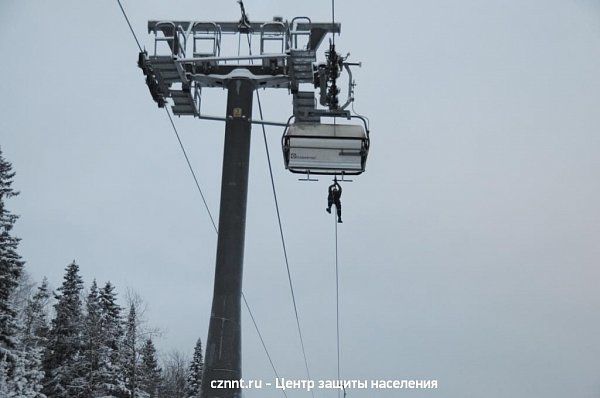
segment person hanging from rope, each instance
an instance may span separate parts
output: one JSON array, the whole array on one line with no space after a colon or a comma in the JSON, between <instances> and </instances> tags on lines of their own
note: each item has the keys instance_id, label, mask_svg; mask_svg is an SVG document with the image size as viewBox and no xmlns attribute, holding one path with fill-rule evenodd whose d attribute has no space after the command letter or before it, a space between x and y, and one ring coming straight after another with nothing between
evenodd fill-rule
<instances>
[{"instance_id":1,"label":"person hanging from rope","mask_svg":"<svg viewBox=\"0 0 600 398\"><path fill-rule=\"evenodd\" d=\"M338 223L342 223L341 214L341 204L340 200L342 192L342 189L337 180L338 179L334 179L334 183L328 188L328 206L325 210L329 213L331 213L331 209L332 205L336 206L338 221Z\"/></svg>"}]
</instances>

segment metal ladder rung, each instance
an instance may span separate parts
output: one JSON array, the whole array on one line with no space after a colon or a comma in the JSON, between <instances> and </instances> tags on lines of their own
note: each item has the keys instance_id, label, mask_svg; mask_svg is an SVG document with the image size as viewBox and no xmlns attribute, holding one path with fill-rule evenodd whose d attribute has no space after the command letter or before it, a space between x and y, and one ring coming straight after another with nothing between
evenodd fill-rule
<instances>
[{"instance_id":1,"label":"metal ladder rung","mask_svg":"<svg viewBox=\"0 0 600 398\"><path fill-rule=\"evenodd\" d=\"M179 115L193 115L197 114L195 108L191 105L176 105L171 107L174 114Z\"/></svg>"},{"instance_id":2,"label":"metal ladder rung","mask_svg":"<svg viewBox=\"0 0 600 398\"><path fill-rule=\"evenodd\" d=\"M315 54L305 54L291 53L291 56L294 60L299 61L312 61L316 59L316 58Z\"/></svg>"},{"instance_id":3,"label":"metal ladder rung","mask_svg":"<svg viewBox=\"0 0 600 398\"><path fill-rule=\"evenodd\" d=\"M315 100L313 95L313 97L301 97L295 98L293 99L294 103L303 104L313 105Z\"/></svg>"},{"instance_id":4,"label":"metal ladder rung","mask_svg":"<svg viewBox=\"0 0 600 398\"><path fill-rule=\"evenodd\" d=\"M161 71L157 73L164 79L171 79L175 78L179 79L179 74L176 70L174 71Z\"/></svg>"},{"instance_id":5,"label":"metal ladder rung","mask_svg":"<svg viewBox=\"0 0 600 398\"><path fill-rule=\"evenodd\" d=\"M308 78L312 79L313 78L313 74L312 71L299 71L301 72L294 71L292 75L296 78Z\"/></svg>"},{"instance_id":6,"label":"metal ladder rung","mask_svg":"<svg viewBox=\"0 0 600 398\"><path fill-rule=\"evenodd\" d=\"M294 99L309 99L314 100L314 93L310 91L299 91L294 97Z\"/></svg>"},{"instance_id":7,"label":"metal ladder rung","mask_svg":"<svg viewBox=\"0 0 600 398\"><path fill-rule=\"evenodd\" d=\"M173 63L174 59L172 55L157 55L155 56L151 56L149 57L149 61L154 64L165 63Z\"/></svg>"},{"instance_id":8,"label":"metal ladder rung","mask_svg":"<svg viewBox=\"0 0 600 398\"><path fill-rule=\"evenodd\" d=\"M175 65L173 64L152 64L153 71L154 70L158 72L167 71L165 72L172 71L177 71L177 69Z\"/></svg>"},{"instance_id":9,"label":"metal ladder rung","mask_svg":"<svg viewBox=\"0 0 600 398\"><path fill-rule=\"evenodd\" d=\"M170 96L174 98L190 98L192 94L186 91L175 90L171 90L170 92Z\"/></svg>"},{"instance_id":10,"label":"metal ladder rung","mask_svg":"<svg viewBox=\"0 0 600 398\"><path fill-rule=\"evenodd\" d=\"M193 102L191 98L172 97L173 101L175 105L179 105L186 106L184 105L193 106Z\"/></svg>"}]
</instances>

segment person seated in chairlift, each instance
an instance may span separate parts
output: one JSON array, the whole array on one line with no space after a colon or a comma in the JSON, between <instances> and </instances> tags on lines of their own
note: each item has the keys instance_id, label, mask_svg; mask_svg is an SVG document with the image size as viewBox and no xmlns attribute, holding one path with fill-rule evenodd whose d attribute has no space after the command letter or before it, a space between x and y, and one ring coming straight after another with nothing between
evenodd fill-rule
<instances>
[{"instance_id":1,"label":"person seated in chairlift","mask_svg":"<svg viewBox=\"0 0 600 398\"><path fill-rule=\"evenodd\" d=\"M325 210L329 213L331 213L331 208L334 203L337 211L338 223L342 223L341 214L341 204L340 200L342 192L342 189L336 179L334 182L328 189L328 206Z\"/></svg>"}]
</instances>

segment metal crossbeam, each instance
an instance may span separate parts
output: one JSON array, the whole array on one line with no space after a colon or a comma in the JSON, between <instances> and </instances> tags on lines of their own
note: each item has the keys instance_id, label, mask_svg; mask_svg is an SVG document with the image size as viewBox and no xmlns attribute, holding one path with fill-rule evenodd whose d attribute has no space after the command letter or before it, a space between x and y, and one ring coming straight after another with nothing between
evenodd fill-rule
<instances>
[{"instance_id":1,"label":"metal crossbeam","mask_svg":"<svg viewBox=\"0 0 600 398\"><path fill-rule=\"evenodd\" d=\"M189 64L203 64L209 62L228 62L248 60L250 61L255 60L276 59L282 59L284 60L290 57L288 54L282 54L273 54L251 55L234 56L226 57L213 57L209 56L205 57L188 58L184 58L175 60L175 62Z\"/></svg>"}]
</instances>

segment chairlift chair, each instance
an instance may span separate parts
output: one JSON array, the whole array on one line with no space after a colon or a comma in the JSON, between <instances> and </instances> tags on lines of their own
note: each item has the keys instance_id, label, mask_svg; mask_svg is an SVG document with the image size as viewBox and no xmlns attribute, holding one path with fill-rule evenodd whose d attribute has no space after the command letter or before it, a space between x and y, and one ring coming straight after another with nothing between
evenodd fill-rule
<instances>
[{"instance_id":1,"label":"chairlift chair","mask_svg":"<svg viewBox=\"0 0 600 398\"><path fill-rule=\"evenodd\" d=\"M364 172L369 148L369 135L368 126L365 119L360 116L350 116L361 120L363 124L329 124L310 122L297 122L287 125L282 138L282 147L285 167L292 172L310 175L358 175Z\"/></svg>"}]
</instances>

